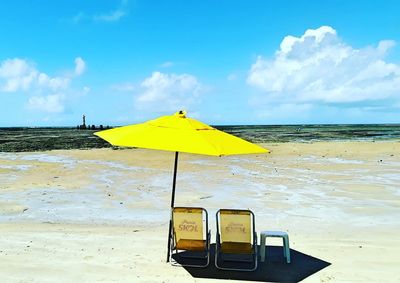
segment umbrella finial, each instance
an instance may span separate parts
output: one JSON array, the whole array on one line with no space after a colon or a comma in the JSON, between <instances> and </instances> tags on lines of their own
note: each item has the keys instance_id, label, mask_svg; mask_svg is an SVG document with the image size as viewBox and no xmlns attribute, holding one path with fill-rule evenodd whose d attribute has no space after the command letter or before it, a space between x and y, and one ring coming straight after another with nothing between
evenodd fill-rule
<instances>
[{"instance_id":1,"label":"umbrella finial","mask_svg":"<svg viewBox=\"0 0 400 283\"><path fill-rule=\"evenodd\" d=\"M175 115L181 118L186 118L186 116L187 112L185 110L181 110L177 112L173 115Z\"/></svg>"}]
</instances>

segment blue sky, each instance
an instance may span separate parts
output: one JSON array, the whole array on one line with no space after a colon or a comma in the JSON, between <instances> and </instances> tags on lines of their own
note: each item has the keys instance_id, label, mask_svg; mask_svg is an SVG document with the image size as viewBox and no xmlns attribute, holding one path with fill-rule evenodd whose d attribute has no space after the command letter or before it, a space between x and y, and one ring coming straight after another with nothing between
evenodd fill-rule
<instances>
[{"instance_id":1,"label":"blue sky","mask_svg":"<svg viewBox=\"0 0 400 283\"><path fill-rule=\"evenodd\" d=\"M140 1L127 0L103 1L14 1L2 1L0 8L0 126L74 126L80 123L82 114L86 114L88 124L121 125L139 122L165 114L169 114L183 108L192 116L210 124L278 124L327 123L400 123L400 1Z\"/></svg>"}]
</instances>

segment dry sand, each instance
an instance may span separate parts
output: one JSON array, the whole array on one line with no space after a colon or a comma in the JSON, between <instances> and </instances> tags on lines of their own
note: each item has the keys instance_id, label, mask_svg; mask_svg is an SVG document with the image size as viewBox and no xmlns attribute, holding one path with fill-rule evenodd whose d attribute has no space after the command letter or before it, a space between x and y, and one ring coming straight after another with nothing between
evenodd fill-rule
<instances>
[{"instance_id":1,"label":"dry sand","mask_svg":"<svg viewBox=\"0 0 400 283\"><path fill-rule=\"evenodd\" d=\"M166 264L165 259L173 160L173 153L138 149L116 150L106 149L23 153L0 153L0 282L212 282L208 280L194 278L184 269ZM273 152L265 155L249 155L218 158L181 153L178 173L176 206L203 206L209 211L211 227L214 233L214 214L220 207L251 208L256 214L257 230L279 230L288 231L293 249L331 263L331 265L306 278L304 282L400 282L399 262L400 257L400 141L385 142L334 142L265 144Z\"/></svg>"}]
</instances>

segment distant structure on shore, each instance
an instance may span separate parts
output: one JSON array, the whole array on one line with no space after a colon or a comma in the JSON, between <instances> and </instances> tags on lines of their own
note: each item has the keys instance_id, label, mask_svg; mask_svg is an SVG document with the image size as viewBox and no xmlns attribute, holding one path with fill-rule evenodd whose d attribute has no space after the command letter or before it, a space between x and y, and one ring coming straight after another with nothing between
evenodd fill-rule
<instances>
[{"instance_id":1,"label":"distant structure on shore","mask_svg":"<svg viewBox=\"0 0 400 283\"><path fill-rule=\"evenodd\" d=\"M83 114L82 119L82 124L77 126L77 129L82 130L98 130L96 129L102 130L104 129L103 125L99 125L97 128L95 125L86 125L86 118L85 114ZM107 125L105 128L108 129L112 128L111 127Z\"/></svg>"}]
</instances>

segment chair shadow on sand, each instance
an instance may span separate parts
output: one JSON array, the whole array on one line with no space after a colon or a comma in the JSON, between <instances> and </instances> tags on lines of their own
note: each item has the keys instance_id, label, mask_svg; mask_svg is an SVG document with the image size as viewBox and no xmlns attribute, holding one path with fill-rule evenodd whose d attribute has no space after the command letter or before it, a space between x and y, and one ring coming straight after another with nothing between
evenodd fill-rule
<instances>
[{"instance_id":1,"label":"chair shadow on sand","mask_svg":"<svg viewBox=\"0 0 400 283\"><path fill-rule=\"evenodd\" d=\"M287 264L283 256L283 251L282 247L274 246L266 246L267 255L266 253L265 263L258 261L258 266L256 270L252 272L245 272L222 270L216 268L214 263L215 257L215 244L212 244L210 250L210 263L207 268L184 267L194 278L223 279L251 281L268 282L298 282L319 271L332 264L327 262L292 249L290 251L291 259L291 263ZM186 254L183 252L178 254L174 254L173 257L179 264L187 264L194 260L189 258L179 256ZM242 265L246 263L238 263Z\"/></svg>"}]
</instances>

